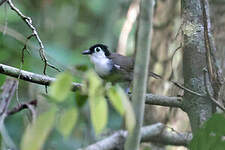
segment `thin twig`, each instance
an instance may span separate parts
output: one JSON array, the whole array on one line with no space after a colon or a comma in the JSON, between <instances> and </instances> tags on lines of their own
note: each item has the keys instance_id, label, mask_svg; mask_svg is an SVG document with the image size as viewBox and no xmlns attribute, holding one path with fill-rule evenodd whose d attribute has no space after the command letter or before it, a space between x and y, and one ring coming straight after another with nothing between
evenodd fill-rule
<instances>
[{"instance_id":1,"label":"thin twig","mask_svg":"<svg viewBox=\"0 0 225 150\"><path fill-rule=\"evenodd\" d=\"M16 113L28 108L28 105L31 105L36 107L37 105L37 100L33 100L27 103L21 104L15 107L11 110L7 112L7 115L14 115Z\"/></svg>"},{"instance_id":2,"label":"thin twig","mask_svg":"<svg viewBox=\"0 0 225 150\"><path fill-rule=\"evenodd\" d=\"M30 111L31 113L32 119L32 123L34 123L37 117L37 113L35 109L35 106L28 103L29 104L25 104Z\"/></svg>"},{"instance_id":3,"label":"thin twig","mask_svg":"<svg viewBox=\"0 0 225 150\"><path fill-rule=\"evenodd\" d=\"M204 82L207 95L213 103L217 106L222 110L225 111L225 108L214 98L213 97L210 93L209 89L207 85L208 85L207 82L206 76L208 75L206 75L207 71L205 67L203 70L204 74Z\"/></svg>"},{"instance_id":4,"label":"thin twig","mask_svg":"<svg viewBox=\"0 0 225 150\"><path fill-rule=\"evenodd\" d=\"M24 61L24 56L25 54L24 53L26 49L29 55L30 54L27 48L27 44L30 39L35 35L33 34L32 34L26 38L26 41L22 50L22 54L21 61L23 65Z\"/></svg>"},{"instance_id":5,"label":"thin twig","mask_svg":"<svg viewBox=\"0 0 225 150\"><path fill-rule=\"evenodd\" d=\"M182 89L187 92L194 95L201 97L204 97L204 95L203 95L191 90L192 89L189 89L174 81L170 80L170 82L174 83L173 84L181 89Z\"/></svg>"},{"instance_id":6,"label":"thin twig","mask_svg":"<svg viewBox=\"0 0 225 150\"><path fill-rule=\"evenodd\" d=\"M0 6L5 2L8 0L3 0L0 2Z\"/></svg>"},{"instance_id":7,"label":"thin twig","mask_svg":"<svg viewBox=\"0 0 225 150\"><path fill-rule=\"evenodd\" d=\"M206 57L207 67L209 74L209 78L212 85L212 87L214 91L214 96L217 100L218 96L218 94L222 85L223 85L224 81L223 77L222 76L221 69L218 64L216 58L214 54L216 52L216 48L215 44L214 39L211 33L211 25L209 13L209 5L207 0L201 0L201 4L203 15L202 13L203 18L204 32L204 38L206 53Z\"/></svg>"},{"instance_id":8,"label":"thin twig","mask_svg":"<svg viewBox=\"0 0 225 150\"><path fill-rule=\"evenodd\" d=\"M41 58L44 63L44 67L43 71L44 75L46 75L46 71L47 67L48 66L58 71L60 71L60 70L49 63L48 62L46 57L45 54L43 42L41 40L36 29L33 25L32 23L32 19L31 18L26 16L16 7L15 6L12 2L13 1L9 0L7 1L11 9L17 13L17 15L21 17L21 18L28 26L32 31L32 34L29 36L28 37L27 40L29 40L28 38L34 36L37 40L40 47L39 52Z\"/></svg>"}]
</instances>

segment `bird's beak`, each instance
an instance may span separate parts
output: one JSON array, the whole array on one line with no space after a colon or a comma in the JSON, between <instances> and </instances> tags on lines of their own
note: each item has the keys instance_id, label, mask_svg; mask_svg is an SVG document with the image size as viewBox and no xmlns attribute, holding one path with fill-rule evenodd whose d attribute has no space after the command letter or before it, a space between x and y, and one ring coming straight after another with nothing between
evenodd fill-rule
<instances>
[{"instance_id":1,"label":"bird's beak","mask_svg":"<svg viewBox=\"0 0 225 150\"><path fill-rule=\"evenodd\" d=\"M88 50L84 50L82 53L83 55L87 55L91 54L91 52L88 48Z\"/></svg>"}]
</instances>

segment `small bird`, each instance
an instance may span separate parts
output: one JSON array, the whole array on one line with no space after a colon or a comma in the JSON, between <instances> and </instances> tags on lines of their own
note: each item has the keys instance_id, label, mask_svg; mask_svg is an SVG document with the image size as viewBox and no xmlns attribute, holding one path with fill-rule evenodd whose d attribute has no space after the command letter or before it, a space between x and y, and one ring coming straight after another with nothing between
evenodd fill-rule
<instances>
[{"instance_id":1,"label":"small bird","mask_svg":"<svg viewBox=\"0 0 225 150\"><path fill-rule=\"evenodd\" d=\"M81 53L84 55L89 55L90 57L91 62L94 64L94 68L97 74L102 78L107 81L109 81L113 83L122 82L132 82L133 78L134 66L134 59L130 57L121 55L117 53L113 53L109 50L107 46L103 44L96 44L92 46L87 50L85 50ZM152 72L149 72L149 75L157 79L160 78L162 77Z\"/></svg>"}]
</instances>

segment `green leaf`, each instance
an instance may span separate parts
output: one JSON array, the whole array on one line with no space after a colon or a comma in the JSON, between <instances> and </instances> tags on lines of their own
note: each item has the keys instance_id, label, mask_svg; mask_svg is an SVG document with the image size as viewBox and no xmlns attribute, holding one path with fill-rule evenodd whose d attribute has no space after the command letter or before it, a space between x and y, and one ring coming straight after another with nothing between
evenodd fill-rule
<instances>
[{"instance_id":1,"label":"green leaf","mask_svg":"<svg viewBox=\"0 0 225 150\"><path fill-rule=\"evenodd\" d=\"M90 97L89 104L90 102L91 117L92 123L96 133L98 134L101 133L101 132L105 127L107 123L107 116L108 114L107 105L106 101L104 97L92 97L91 99Z\"/></svg>"},{"instance_id":2,"label":"green leaf","mask_svg":"<svg viewBox=\"0 0 225 150\"><path fill-rule=\"evenodd\" d=\"M121 115L125 115L125 120L126 128L127 128L129 132L131 132L135 126L136 122L134 112L131 104L128 97L124 91L121 87L117 85L117 86L109 88L107 93L111 102L115 108Z\"/></svg>"},{"instance_id":3,"label":"green leaf","mask_svg":"<svg viewBox=\"0 0 225 150\"><path fill-rule=\"evenodd\" d=\"M72 75L68 72L64 72L59 74L56 76L56 81L52 83L50 87L50 91L49 93L50 97L58 102L61 102L65 100L69 94L70 90L71 90L72 82Z\"/></svg>"},{"instance_id":4,"label":"green leaf","mask_svg":"<svg viewBox=\"0 0 225 150\"><path fill-rule=\"evenodd\" d=\"M225 134L225 127L224 129L225 123L225 118L224 114L215 114L206 122L205 123L202 128L198 130L196 134L194 136L189 146L191 150L209 150L213 149L220 150L224 150L225 144L224 136Z\"/></svg>"},{"instance_id":5,"label":"green leaf","mask_svg":"<svg viewBox=\"0 0 225 150\"><path fill-rule=\"evenodd\" d=\"M44 113L40 115L34 123L30 126L28 126L22 138L21 147L22 150L40 150L42 147L53 126L56 112L56 107L52 107L49 111Z\"/></svg>"},{"instance_id":6,"label":"green leaf","mask_svg":"<svg viewBox=\"0 0 225 150\"><path fill-rule=\"evenodd\" d=\"M61 113L60 117L59 115L59 120L57 126L58 131L63 135L66 137L68 137L76 123L78 116L78 112L76 108L75 107L71 107L73 108L70 108Z\"/></svg>"},{"instance_id":7,"label":"green leaf","mask_svg":"<svg viewBox=\"0 0 225 150\"><path fill-rule=\"evenodd\" d=\"M123 102L122 102L124 97L121 94L120 90L118 86L115 87L115 86L111 87L110 87L107 92L107 94L109 98L110 101L114 107L121 116L123 116L125 111L124 108Z\"/></svg>"},{"instance_id":8,"label":"green leaf","mask_svg":"<svg viewBox=\"0 0 225 150\"><path fill-rule=\"evenodd\" d=\"M99 95L99 96L103 95L104 91L104 89L102 85L102 81L95 72L91 70L92 71L88 71L86 74L88 90L88 95L91 96L95 96Z\"/></svg>"},{"instance_id":9,"label":"green leaf","mask_svg":"<svg viewBox=\"0 0 225 150\"><path fill-rule=\"evenodd\" d=\"M89 100L89 104L91 112L91 117L92 123L96 133L98 134L103 130L107 123L108 112L107 105L106 101L104 97L104 89L102 85L102 81L94 71L88 71L86 74L86 79L87 79L85 87L87 87L86 91L88 92Z\"/></svg>"}]
</instances>

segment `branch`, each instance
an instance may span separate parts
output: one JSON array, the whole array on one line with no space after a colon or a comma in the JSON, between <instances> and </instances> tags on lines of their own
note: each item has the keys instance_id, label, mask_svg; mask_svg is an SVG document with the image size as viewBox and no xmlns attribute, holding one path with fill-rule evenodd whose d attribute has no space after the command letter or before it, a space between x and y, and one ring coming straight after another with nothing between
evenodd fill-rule
<instances>
[{"instance_id":1,"label":"branch","mask_svg":"<svg viewBox=\"0 0 225 150\"><path fill-rule=\"evenodd\" d=\"M158 105L163 106L176 107L183 108L182 98L180 97L173 97L158 95L148 93L147 95L146 93L146 97L145 104Z\"/></svg>"},{"instance_id":2,"label":"branch","mask_svg":"<svg viewBox=\"0 0 225 150\"><path fill-rule=\"evenodd\" d=\"M212 116L212 104L209 98L205 97L205 86L203 77L203 73L202 71L206 64L206 54L205 45L204 32L203 13L201 7L201 0L182 0L182 9L181 9L183 24L182 22L183 48L183 67L184 85L189 88L203 96L204 97L191 95L185 91L183 100L185 105L185 109L184 109L187 113L189 118L192 130L195 133L203 124L207 120Z\"/></svg>"},{"instance_id":3,"label":"branch","mask_svg":"<svg viewBox=\"0 0 225 150\"><path fill-rule=\"evenodd\" d=\"M157 123L152 125L144 127L141 128L141 142L156 142L167 145L186 146L188 145L192 138L192 134L190 133L179 133L161 123ZM110 136L89 146L83 149L88 150L105 150L122 149L128 134L127 131L122 131L122 130L116 132Z\"/></svg>"},{"instance_id":4,"label":"branch","mask_svg":"<svg viewBox=\"0 0 225 150\"><path fill-rule=\"evenodd\" d=\"M9 135L8 132L5 127L4 122L5 119L7 115L8 107L11 101L17 87L18 83L18 81L14 79L11 79L7 78L4 84L1 88L2 92L0 96L1 103L0 104L0 134L3 140L3 141L9 149L13 149L16 150L16 147L13 141Z\"/></svg>"},{"instance_id":5,"label":"branch","mask_svg":"<svg viewBox=\"0 0 225 150\"><path fill-rule=\"evenodd\" d=\"M213 103L215 99L218 99L219 93L222 86L224 82L224 80L222 76L222 72L220 67L219 66L214 53L216 52L216 48L215 44L214 39L211 33L211 24L209 12L209 5L207 0L201 0L202 14L203 18L204 32L204 36L206 55L207 59L206 60L207 67L209 78L213 91L213 96L211 96L211 98L213 101ZM216 108L214 104L213 109L213 113L216 112Z\"/></svg>"},{"instance_id":6,"label":"branch","mask_svg":"<svg viewBox=\"0 0 225 150\"><path fill-rule=\"evenodd\" d=\"M55 78L54 78L44 75L37 74L30 72L22 70L12 67L6 65L0 64L0 73L13 77L18 78L22 80L28 81L30 82L39 84L49 86L51 82L55 81ZM81 84L77 83L72 83L72 90L75 91L76 91L76 90L81 88Z\"/></svg>"},{"instance_id":7,"label":"branch","mask_svg":"<svg viewBox=\"0 0 225 150\"><path fill-rule=\"evenodd\" d=\"M7 79L6 80L4 84L1 88L2 92L0 97L1 101L0 106L0 116L1 116L6 113L7 113L8 107L15 92L16 88L18 84L18 81L14 79L9 78Z\"/></svg>"},{"instance_id":8,"label":"branch","mask_svg":"<svg viewBox=\"0 0 225 150\"><path fill-rule=\"evenodd\" d=\"M59 69L54 66L50 64L49 63L45 55L44 47L43 43L40 38L38 34L37 30L34 26L32 22L32 19L31 18L26 16L16 7L15 6L12 2L13 1L9 0L7 1L11 9L16 12L19 17L25 22L32 31L32 34L31 35L27 37L27 39L28 41L31 37L35 37L38 42L39 46L40 46L39 53L41 58L44 63L44 68L43 72L46 76L46 70L47 66L48 66L58 71L60 71ZM26 48L26 44L25 43L24 48ZM23 53L22 55L22 60L23 58Z\"/></svg>"},{"instance_id":9,"label":"branch","mask_svg":"<svg viewBox=\"0 0 225 150\"><path fill-rule=\"evenodd\" d=\"M29 105L31 105L35 107L37 106L37 100L33 100L27 103L21 104L15 107L11 110L7 112L7 115L12 115L16 113L22 111L20 110L27 109L28 108L29 110Z\"/></svg>"},{"instance_id":10,"label":"branch","mask_svg":"<svg viewBox=\"0 0 225 150\"><path fill-rule=\"evenodd\" d=\"M220 104L218 100L217 100L210 94L210 90L209 90L206 77L207 75L207 69L205 68L203 69L204 75L204 82L207 95L215 105L225 112L225 107L224 109L223 105Z\"/></svg>"},{"instance_id":11,"label":"branch","mask_svg":"<svg viewBox=\"0 0 225 150\"><path fill-rule=\"evenodd\" d=\"M8 0L3 0L0 2L0 6L5 2Z\"/></svg>"},{"instance_id":12,"label":"branch","mask_svg":"<svg viewBox=\"0 0 225 150\"><path fill-rule=\"evenodd\" d=\"M51 82L52 82L56 79L48 76L37 74L30 72L22 70L9 66L1 64L0 65L0 73L3 74L23 80L34 83L42 85L46 85L49 86ZM153 105L157 105L173 107L177 107L182 108L183 106L183 104L180 97L171 97L158 95L150 94L146 94L146 99L145 103L148 104ZM73 85L72 90L75 91L81 88L82 85L78 83L72 83ZM132 96L130 95L129 95L130 97Z\"/></svg>"}]
</instances>

